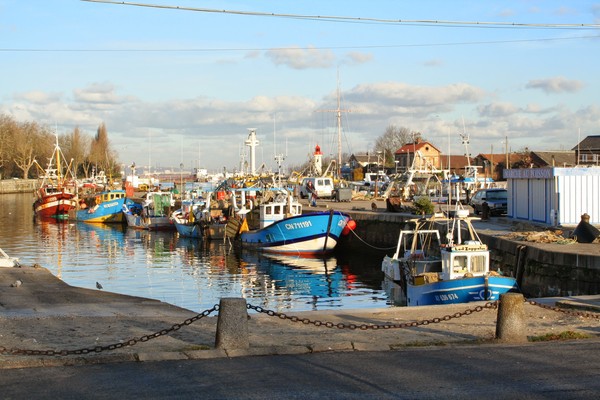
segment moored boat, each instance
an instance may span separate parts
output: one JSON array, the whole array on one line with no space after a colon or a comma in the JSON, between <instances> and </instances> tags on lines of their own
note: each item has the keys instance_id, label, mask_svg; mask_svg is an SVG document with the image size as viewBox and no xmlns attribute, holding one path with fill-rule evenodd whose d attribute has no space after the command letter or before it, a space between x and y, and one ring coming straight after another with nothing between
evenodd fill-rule
<instances>
[{"instance_id":1,"label":"moored boat","mask_svg":"<svg viewBox=\"0 0 600 400\"><path fill-rule=\"evenodd\" d=\"M21 264L19 264L19 259L17 258L11 257L0 248L0 267L17 267Z\"/></svg>"},{"instance_id":2,"label":"moored boat","mask_svg":"<svg viewBox=\"0 0 600 400\"><path fill-rule=\"evenodd\" d=\"M171 215L171 219L176 229L180 236L199 239L203 237L204 224L202 218L202 210L205 206L206 202L201 198L182 200L181 208L175 211Z\"/></svg>"},{"instance_id":3,"label":"moored boat","mask_svg":"<svg viewBox=\"0 0 600 400\"><path fill-rule=\"evenodd\" d=\"M127 198L125 190L114 190L104 191L88 198L80 200L80 209L76 211L75 220L90 223L121 223L125 222L123 207L125 204L132 205L133 201Z\"/></svg>"},{"instance_id":4,"label":"moored boat","mask_svg":"<svg viewBox=\"0 0 600 400\"><path fill-rule=\"evenodd\" d=\"M501 275L494 271L490 271L490 260L489 249L479 238L465 209L458 209L452 218L439 215L412 221L415 225L414 229L401 230L394 256L385 256L382 263L382 270L386 278L394 283L400 291L401 295L400 303L411 306L445 304L497 300L502 293L518 290L515 278ZM440 231L445 231L446 242L442 243Z\"/></svg>"},{"instance_id":5,"label":"moored boat","mask_svg":"<svg viewBox=\"0 0 600 400\"><path fill-rule=\"evenodd\" d=\"M47 167L43 168L36 162L36 166L43 172L41 185L36 192L33 206L36 217L43 218L52 218L58 220L64 220L68 219L69 211L76 207L76 188L75 177L71 170L71 165L64 162L65 158L59 145L57 136L54 150Z\"/></svg>"},{"instance_id":6,"label":"moored boat","mask_svg":"<svg viewBox=\"0 0 600 400\"><path fill-rule=\"evenodd\" d=\"M142 203L126 204L123 205L123 210L128 226L135 229L150 230L173 230L175 228L170 218L171 211L174 204L173 196L171 192L148 192Z\"/></svg>"},{"instance_id":7,"label":"moored boat","mask_svg":"<svg viewBox=\"0 0 600 400\"><path fill-rule=\"evenodd\" d=\"M271 200L258 205L260 226L256 229L250 230L246 219L242 225L240 239L243 246L254 248L267 252L302 255L310 255L325 254L333 251L342 235L354 224L348 214L333 210L303 214L301 204L293 199L290 193L286 191L281 191ZM349 220L353 223L348 226Z\"/></svg>"}]
</instances>

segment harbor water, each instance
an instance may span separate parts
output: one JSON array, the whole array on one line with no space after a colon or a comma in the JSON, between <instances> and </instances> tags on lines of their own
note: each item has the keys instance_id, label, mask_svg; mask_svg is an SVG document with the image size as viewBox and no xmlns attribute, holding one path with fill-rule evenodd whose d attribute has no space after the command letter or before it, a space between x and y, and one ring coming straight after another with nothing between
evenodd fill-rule
<instances>
[{"instance_id":1,"label":"harbor water","mask_svg":"<svg viewBox=\"0 0 600 400\"><path fill-rule=\"evenodd\" d=\"M13 257L18 257L22 265L39 264L70 285L97 290L97 282L106 291L155 299L198 312L212 307L224 297L245 297L248 303L281 312L388 307L392 304L382 286L383 276L380 270L382 257L347 253L320 259L307 259L285 256L271 256L258 252L241 249L221 241L206 242L181 237L175 232L158 232L133 230L121 225L88 224L74 221L56 222L35 221L32 206L33 194L2 194L0 198L0 248Z\"/></svg>"}]
</instances>

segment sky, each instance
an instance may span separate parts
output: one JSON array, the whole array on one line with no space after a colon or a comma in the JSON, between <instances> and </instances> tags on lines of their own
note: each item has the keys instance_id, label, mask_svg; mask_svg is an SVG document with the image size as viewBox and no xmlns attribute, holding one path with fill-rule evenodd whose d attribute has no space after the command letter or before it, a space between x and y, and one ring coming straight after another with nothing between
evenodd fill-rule
<instances>
[{"instance_id":1,"label":"sky","mask_svg":"<svg viewBox=\"0 0 600 400\"><path fill-rule=\"evenodd\" d=\"M244 144L252 127L259 141L254 165L277 171L274 155L282 154L284 170L306 163L318 143L325 156L337 157L339 143L344 154L365 154L389 126L404 127L419 133L446 154L466 154L460 135L469 136L469 154L531 150L570 150L587 135L600 135L600 1L507 0L503 1L300 0L141 0L135 3L154 7L69 0L0 0L0 112L21 121L37 121L65 135L76 127L92 136L103 122L121 163L189 171L199 167L213 172L239 170L250 149ZM338 109L342 125L338 131Z\"/></svg>"}]
</instances>

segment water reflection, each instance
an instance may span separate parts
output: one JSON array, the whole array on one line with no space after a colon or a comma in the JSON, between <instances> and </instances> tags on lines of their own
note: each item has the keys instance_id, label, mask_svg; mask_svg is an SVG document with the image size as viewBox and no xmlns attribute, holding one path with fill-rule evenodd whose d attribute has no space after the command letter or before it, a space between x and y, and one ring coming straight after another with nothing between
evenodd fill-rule
<instances>
[{"instance_id":1,"label":"water reflection","mask_svg":"<svg viewBox=\"0 0 600 400\"><path fill-rule=\"evenodd\" d=\"M275 310L288 311L320 310L338 308L360 308L387 307L388 299L381 287L383 278L379 269L381 257L362 258L359 254L339 255L323 259L310 259L269 255L235 248L221 242L202 242L194 239L180 238L175 232L130 230L121 225L99 225L73 222L33 221L30 195L0 195L0 225L13 228L0 230L0 245L8 254L19 258L23 264L40 264L71 285L95 289L95 281L100 282L107 291L156 299L197 311L202 311L218 303L222 297L246 297L251 304Z\"/></svg>"}]
</instances>

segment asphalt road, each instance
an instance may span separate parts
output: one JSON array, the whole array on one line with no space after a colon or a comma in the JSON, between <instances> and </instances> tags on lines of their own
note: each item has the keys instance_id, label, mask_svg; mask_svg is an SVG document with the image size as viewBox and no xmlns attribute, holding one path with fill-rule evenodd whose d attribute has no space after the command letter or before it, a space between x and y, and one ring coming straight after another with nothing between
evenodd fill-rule
<instances>
[{"instance_id":1,"label":"asphalt road","mask_svg":"<svg viewBox=\"0 0 600 400\"><path fill-rule=\"evenodd\" d=\"M223 358L217 359L93 365L87 366L3 370L0 376L0 397L4 399L103 399L126 398L161 399L367 399L460 399L464 398L495 399L597 399L600 392L600 340L581 340L569 342L550 342L522 345L485 345L431 348L415 348L398 351L376 352L328 353L258 357Z\"/></svg>"}]
</instances>

